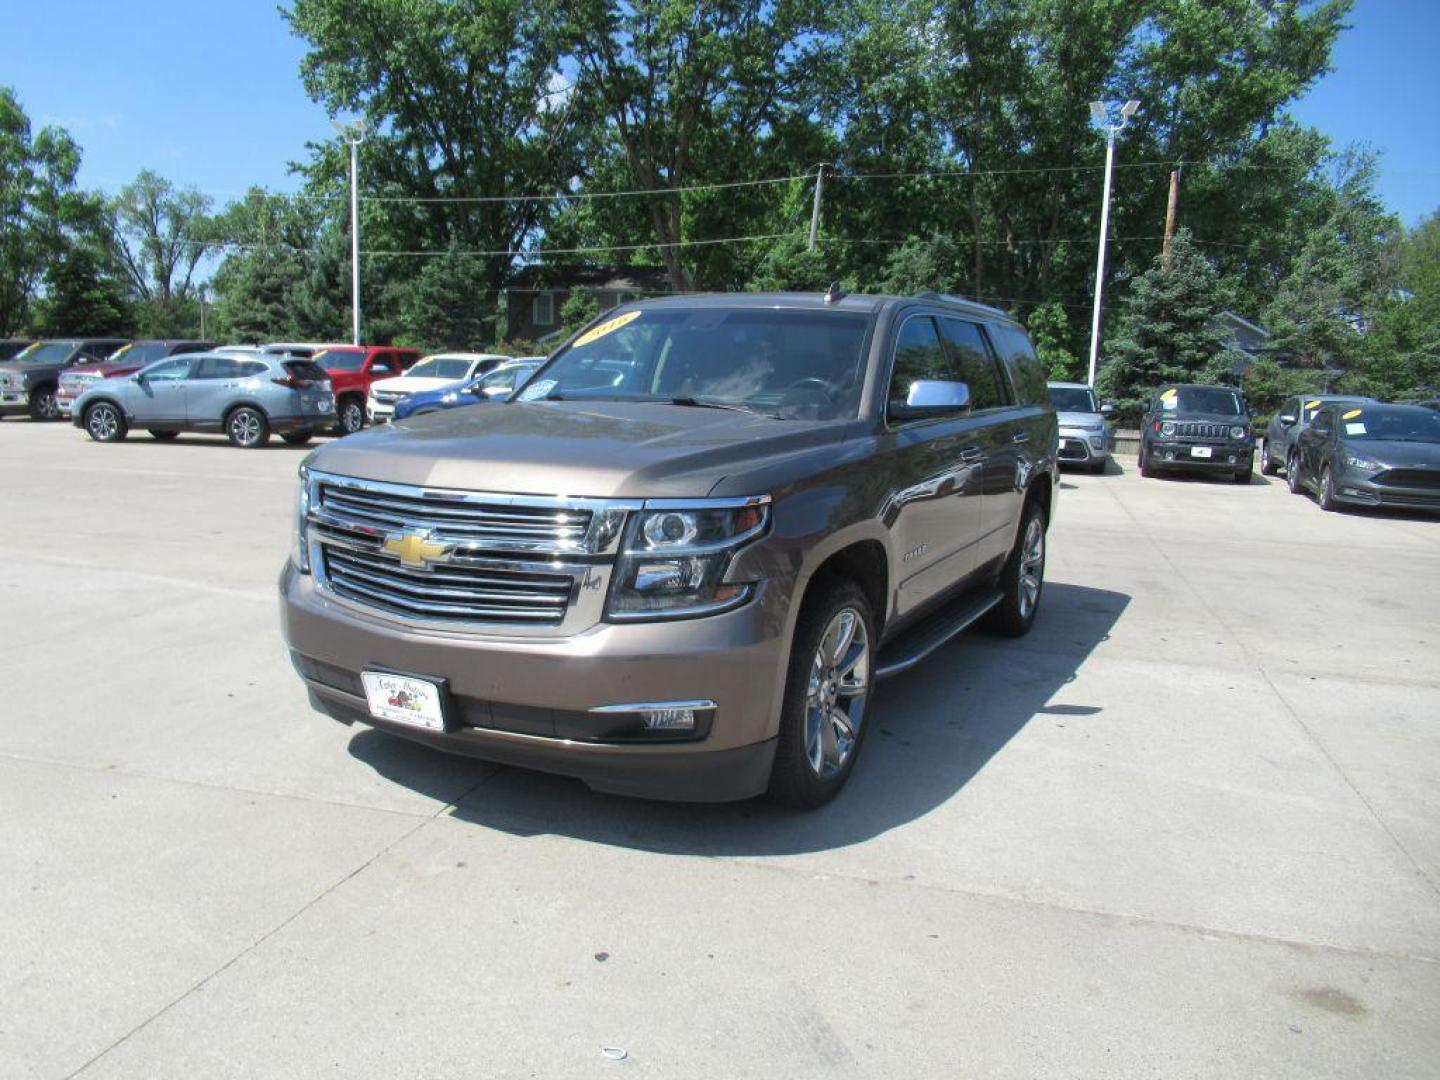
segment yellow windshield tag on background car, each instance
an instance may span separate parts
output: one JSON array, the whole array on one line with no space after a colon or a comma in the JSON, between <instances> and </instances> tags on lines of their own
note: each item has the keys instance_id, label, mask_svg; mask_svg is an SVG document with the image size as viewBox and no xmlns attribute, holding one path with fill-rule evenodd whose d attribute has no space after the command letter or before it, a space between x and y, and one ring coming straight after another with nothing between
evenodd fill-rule
<instances>
[{"instance_id":1,"label":"yellow windshield tag on background car","mask_svg":"<svg viewBox=\"0 0 1440 1080\"><path fill-rule=\"evenodd\" d=\"M122 346L111 355L110 360L113 361L118 360L134 347L132 344L127 344Z\"/></svg>"},{"instance_id":2,"label":"yellow windshield tag on background car","mask_svg":"<svg viewBox=\"0 0 1440 1080\"><path fill-rule=\"evenodd\" d=\"M1305 404L1306 410L1311 410L1318 409L1322 404L1322 402L1318 400L1313 400Z\"/></svg>"},{"instance_id":3,"label":"yellow windshield tag on background car","mask_svg":"<svg viewBox=\"0 0 1440 1080\"><path fill-rule=\"evenodd\" d=\"M627 325L640 317L641 312L637 310L625 313L598 325L587 331L575 340L572 347L577 347L589 344Z\"/></svg>"},{"instance_id":4,"label":"yellow windshield tag on background car","mask_svg":"<svg viewBox=\"0 0 1440 1080\"><path fill-rule=\"evenodd\" d=\"M1342 419L1345 420L1351 420L1362 415L1363 410L1356 408L1358 409L1353 409L1343 414Z\"/></svg>"}]
</instances>

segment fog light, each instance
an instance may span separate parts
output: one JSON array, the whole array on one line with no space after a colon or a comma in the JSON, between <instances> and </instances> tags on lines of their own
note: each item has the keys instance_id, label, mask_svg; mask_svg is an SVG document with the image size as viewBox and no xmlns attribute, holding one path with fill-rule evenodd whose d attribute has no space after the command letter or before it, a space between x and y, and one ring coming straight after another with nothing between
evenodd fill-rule
<instances>
[{"instance_id":1,"label":"fog light","mask_svg":"<svg viewBox=\"0 0 1440 1080\"><path fill-rule=\"evenodd\" d=\"M1228 457L1228 463L1233 464L1237 463L1237 458L1235 454L1230 454Z\"/></svg>"},{"instance_id":2,"label":"fog light","mask_svg":"<svg viewBox=\"0 0 1440 1080\"><path fill-rule=\"evenodd\" d=\"M1167 450L1165 453L1165 460L1170 461L1175 460L1175 452L1172 450Z\"/></svg>"},{"instance_id":3,"label":"fog light","mask_svg":"<svg viewBox=\"0 0 1440 1080\"><path fill-rule=\"evenodd\" d=\"M708 715L716 710L716 704L709 700L693 700L641 703L595 707L588 710L590 714L618 719L633 724L637 719L643 732L668 733L695 732L700 726L703 714L708 728Z\"/></svg>"}]
</instances>

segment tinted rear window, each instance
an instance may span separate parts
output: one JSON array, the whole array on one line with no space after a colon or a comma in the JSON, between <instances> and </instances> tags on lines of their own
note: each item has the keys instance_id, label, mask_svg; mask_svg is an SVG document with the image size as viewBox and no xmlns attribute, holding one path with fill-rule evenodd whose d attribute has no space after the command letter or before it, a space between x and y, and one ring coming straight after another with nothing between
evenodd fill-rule
<instances>
[{"instance_id":1,"label":"tinted rear window","mask_svg":"<svg viewBox=\"0 0 1440 1080\"><path fill-rule=\"evenodd\" d=\"M284 362L283 366L288 374L298 379L319 382L327 382L329 378L324 369L312 361L308 360L290 360Z\"/></svg>"},{"instance_id":2,"label":"tinted rear window","mask_svg":"<svg viewBox=\"0 0 1440 1080\"><path fill-rule=\"evenodd\" d=\"M1019 397L1022 404L1035 405L1048 405L1050 400L1048 391L1046 371L1036 356L1027 334L1016 326L1006 323L988 323L987 327Z\"/></svg>"}]
</instances>

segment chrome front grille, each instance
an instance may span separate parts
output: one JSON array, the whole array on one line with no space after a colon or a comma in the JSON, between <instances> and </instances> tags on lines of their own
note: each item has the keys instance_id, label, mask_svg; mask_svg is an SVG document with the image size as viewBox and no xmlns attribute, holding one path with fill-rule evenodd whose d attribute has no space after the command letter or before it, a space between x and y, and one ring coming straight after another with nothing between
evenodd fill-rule
<instances>
[{"instance_id":1,"label":"chrome front grille","mask_svg":"<svg viewBox=\"0 0 1440 1080\"><path fill-rule=\"evenodd\" d=\"M378 403L391 404L396 403L408 395L406 393L397 391L373 391L373 396Z\"/></svg>"},{"instance_id":2,"label":"chrome front grille","mask_svg":"<svg viewBox=\"0 0 1440 1080\"><path fill-rule=\"evenodd\" d=\"M476 628L511 634L570 634L599 623L626 515L642 506L638 501L545 497L476 492L369 481L311 471L308 490L308 547L317 585L335 599L380 616L423 628L446 629Z\"/></svg>"},{"instance_id":3,"label":"chrome front grille","mask_svg":"<svg viewBox=\"0 0 1440 1080\"><path fill-rule=\"evenodd\" d=\"M332 546L324 546L325 577L334 592L355 602L403 616L438 621L513 623L541 626L558 626L564 617L578 583L572 574L492 569L483 565L448 564L420 569L407 568L390 555Z\"/></svg>"},{"instance_id":4,"label":"chrome front grille","mask_svg":"<svg viewBox=\"0 0 1440 1080\"><path fill-rule=\"evenodd\" d=\"M417 488L407 491L388 484L382 489L321 481L319 509L352 523L368 524L381 529L423 531L440 540L462 541L473 547L497 546L504 550L514 550L515 543L564 551L582 551L592 522L592 511L548 505L517 505L465 493L430 491Z\"/></svg>"}]
</instances>

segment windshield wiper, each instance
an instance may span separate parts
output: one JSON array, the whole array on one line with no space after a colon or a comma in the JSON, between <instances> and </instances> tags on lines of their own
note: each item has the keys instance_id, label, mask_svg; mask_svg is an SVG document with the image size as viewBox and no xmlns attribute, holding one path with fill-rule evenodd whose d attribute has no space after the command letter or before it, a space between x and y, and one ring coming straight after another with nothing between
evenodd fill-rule
<instances>
[{"instance_id":1,"label":"windshield wiper","mask_svg":"<svg viewBox=\"0 0 1440 1080\"><path fill-rule=\"evenodd\" d=\"M670 404L683 407L705 408L740 412L768 417L774 419L785 419L780 414L737 403L729 403L696 398L691 396L681 396L669 399Z\"/></svg>"}]
</instances>

